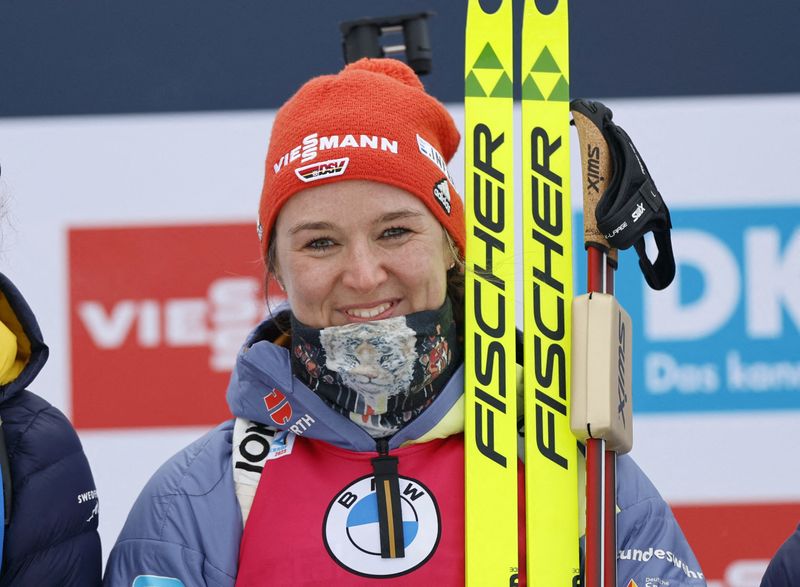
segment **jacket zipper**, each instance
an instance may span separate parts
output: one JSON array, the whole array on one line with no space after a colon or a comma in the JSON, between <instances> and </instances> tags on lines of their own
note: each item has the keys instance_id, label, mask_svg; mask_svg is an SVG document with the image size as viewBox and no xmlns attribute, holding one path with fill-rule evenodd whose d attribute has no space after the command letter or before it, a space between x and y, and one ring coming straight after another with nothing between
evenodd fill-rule
<instances>
[{"instance_id":1,"label":"jacket zipper","mask_svg":"<svg viewBox=\"0 0 800 587\"><path fill-rule=\"evenodd\" d=\"M404 536L398 472L398 458L389 455L388 438L381 438L376 440L376 445L378 457L372 459L375 488L377 496L381 554L381 558L401 558L405 556L404 549Z\"/></svg>"}]
</instances>

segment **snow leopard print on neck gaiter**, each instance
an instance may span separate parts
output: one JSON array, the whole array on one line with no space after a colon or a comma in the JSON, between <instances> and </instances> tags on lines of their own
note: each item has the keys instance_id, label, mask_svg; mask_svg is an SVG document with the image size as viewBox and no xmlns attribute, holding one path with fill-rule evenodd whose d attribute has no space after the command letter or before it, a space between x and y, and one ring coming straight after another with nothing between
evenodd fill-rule
<instances>
[{"instance_id":1,"label":"snow leopard print on neck gaiter","mask_svg":"<svg viewBox=\"0 0 800 587\"><path fill-rule=\"evenodd\" d=\"M362 427L375 439L390 436L416 417L433 401L458 364L459 356L451 305L448 299L441 308L377 321L354 323L321 329L308 328L292 317L292 356L294 373L331 407Z\"/></svg>"}]
</instances>

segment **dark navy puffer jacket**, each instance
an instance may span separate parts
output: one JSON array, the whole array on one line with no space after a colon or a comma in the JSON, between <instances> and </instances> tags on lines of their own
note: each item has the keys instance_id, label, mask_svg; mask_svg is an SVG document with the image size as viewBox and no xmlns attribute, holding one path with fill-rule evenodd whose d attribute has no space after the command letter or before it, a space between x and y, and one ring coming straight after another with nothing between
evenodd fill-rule
<instances>
[{"instance_id":1,"label":"dark navy puffer jacket","mask_svg":"<svg viewBox=\"0 0 800 587\"><path fill-rule=\"evenodd\" d=\"M77 434L65 416L43 399L25 389L45 363L48 353L33 313L19 292L5 276L0 273L0 319L19 341L18 359L24 366L15 379L0 387L0 414L11 479L10 519L5 528L0 586L30 587L93 587L101 584L101 550L98 532L98 500L93 478Z\"/></svg>"},{"instance_id":2,"label":"dark navy puffer jacket","mask_svg":"<svg viewBox=\"0 0 800 587\"><path fill-rule=\"evenodd\" d=\"M761 583L761 587L787 587L800 585L800 525L797 529L786 541L776 553L770 562Z\"/></svg>"}]
</instances>

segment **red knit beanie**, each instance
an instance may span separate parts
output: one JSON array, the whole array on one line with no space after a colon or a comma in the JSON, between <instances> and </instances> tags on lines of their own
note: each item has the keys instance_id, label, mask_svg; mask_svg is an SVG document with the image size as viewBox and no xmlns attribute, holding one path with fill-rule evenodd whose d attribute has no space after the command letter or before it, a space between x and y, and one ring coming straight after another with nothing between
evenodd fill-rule
<instances>
[{"instance_id":1,"label":"red knit beanie","mask_svg":"<svg viewBox=\"0 0 800 587\"><path fill-rule=\"evenodd\" d=\"M447 230L463 254L465 243L463 205L446 167L456 151L460 136L450 115L441 103L426 93L421 82L411 68L397 59L362 59L345 67L340 73L313 78L282 106L275 117L266 162L265 178L259 208L259 236L264 260L271 232L283 204L296 193L306 188L342 180L366 179L396 186L419 198Z\"/></svg>"}]
</instances>

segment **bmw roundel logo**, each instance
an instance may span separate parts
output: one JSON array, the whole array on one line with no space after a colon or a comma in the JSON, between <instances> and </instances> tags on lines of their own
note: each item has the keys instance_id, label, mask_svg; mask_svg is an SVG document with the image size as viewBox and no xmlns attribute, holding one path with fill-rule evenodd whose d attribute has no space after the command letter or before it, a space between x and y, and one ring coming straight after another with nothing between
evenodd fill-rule
<instances>
[{"instance_id":1,"label":"bmw roundel logo","mask_svg":"<svg viewBox=\"0 0 800 587\"><path fill-rule=\"evenodd\" d=\"M330 502L323 523L323 539L329 554L338 564L348 571L361 576L375 578L389 578L409 573L423 564L433 555L439 543L441 522L438 506L433 494L420 482L403 476L399 477L405 547L404 558L387 559L381 558L380 549L377 496L374 484L374 477L370 475L356 480L341 491Z\"/></svg>"}]
</instances>

